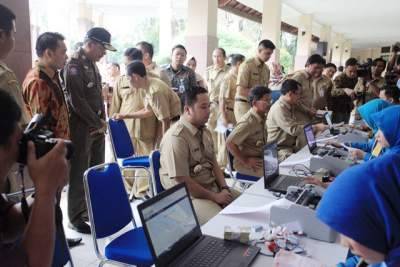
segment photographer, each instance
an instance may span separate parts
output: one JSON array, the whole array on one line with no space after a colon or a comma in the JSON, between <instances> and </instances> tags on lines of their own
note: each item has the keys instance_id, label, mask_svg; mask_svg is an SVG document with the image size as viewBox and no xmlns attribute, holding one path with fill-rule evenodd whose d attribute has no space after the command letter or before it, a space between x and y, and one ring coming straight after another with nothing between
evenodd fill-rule
<instances>
[{"instance_id":1,"label":"photographer","mask_svg":"<svg viewBox=\"0 0 400 267\"><path fill-rule=\"evenodd\" d=\"M29 221L25 223L23 215L19 205L10 202L4 196L0 195L0 260L1 266L50 266L52 261L54 248L55 236L55 199L57 192L63 188L68 181L68 167L66 157L66 148L64 143L60 142L48 153L44 156L38 159L36 157L34 144L29 141L28 146L27 163L30 176L34 183L36 191L35 198L30 210ZM0 125L1 130L0 135L0 184L3 185L12 166L15 164L19 154L19 142L22 136L21 129L18 124L21 117L21 111L17 104L10 95L2 90L0 90L0 115L2 118Z\"/></svg>"},{"instance_id":2,"label":"photographer","mask_svg":"<svg viewBox=\"0 0 400 267\"><path fill-rule=\"evenodd\" d=\"M385 79L381 76L386 67L386 61L381 58L377 58L372 61L370 72L368 66L358 70L358 74L359 78L357 83L354 89L356 97L354 103L356 107L360 106L375 98L379 98L379 94L381 89L385 84Z\"/></svg>"},{"instance_id":3,"label":"photographer","mask_svg":"<svg viewBox=\"0 0 400 267\"><path fill-rule=\"evenodd\" d=\"M400 50L400 42L396 42L392 47L392 54L389 60L387 67L387 72L391 72L394 69L398 69L398 67L400 64L400 58L398 55L398 54Z\"/></svg>"}]
</instances>

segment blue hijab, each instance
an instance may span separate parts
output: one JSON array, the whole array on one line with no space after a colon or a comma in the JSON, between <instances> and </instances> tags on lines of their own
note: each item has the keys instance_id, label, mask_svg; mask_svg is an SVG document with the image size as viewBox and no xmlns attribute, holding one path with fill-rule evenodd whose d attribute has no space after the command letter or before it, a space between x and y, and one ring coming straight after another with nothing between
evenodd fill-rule
<instances>
[{"instance_id":1,"label":"blue hijab","mask_svg":"<svg viewBox=\"0 0 400 267\"><path fill-rule=\"evenodd\" d=\"M387 148L385 153L400 153L400 106L396 105L383 110L370 116L375 124L383 133L390 146L391 147Z\"/></svg>"},{"instance_id":2,"label":"blue hijab","mask_svg":"<svg viewBox=\"0 0 400 267\"><path fill-rule=\"evenodd\" d=\"M317 217L323 222L338 232L348 237L369 248L382 253L386 256L385 262L388 267L400 266L400 154L387 154L359 165L350 168L340 174L328 188L319 204L317 211Z\"/></svg>"},{"instance_id":3,"label":"blue hijab","mask_svg":"<svg viewBox=\"0 0 400 267\"><path fill-rule=\"evenodd\" d=\"M374 135L378 130L376 126L374 121L372 120L371 115L384 109L392 105L391 104L391 103L387 101L380 99L374 99L370 101L357 108L357 110L361 117L368 125L373 131Z\"/></svg>"}]
</instances>

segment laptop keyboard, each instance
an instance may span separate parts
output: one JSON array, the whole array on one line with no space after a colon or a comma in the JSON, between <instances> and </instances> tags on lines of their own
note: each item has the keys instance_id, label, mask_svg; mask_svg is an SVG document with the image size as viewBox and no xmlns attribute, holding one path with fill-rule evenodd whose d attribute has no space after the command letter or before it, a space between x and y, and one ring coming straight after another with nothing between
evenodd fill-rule
<instances>
[{"instance_id":1,"label":"laptop keyboard","mask_svg":"<svg viewBox=\"0 0 400 267\"><path fill-rule=\"evenodd\" d=\"M192 259L187 263L185 263L185 266L199 267L203 267L216 266L220 262L232 251L235 246L231 242L227 242L223 240L217 239L209 239L208 241Z\"/></svg>"}]
</instances>

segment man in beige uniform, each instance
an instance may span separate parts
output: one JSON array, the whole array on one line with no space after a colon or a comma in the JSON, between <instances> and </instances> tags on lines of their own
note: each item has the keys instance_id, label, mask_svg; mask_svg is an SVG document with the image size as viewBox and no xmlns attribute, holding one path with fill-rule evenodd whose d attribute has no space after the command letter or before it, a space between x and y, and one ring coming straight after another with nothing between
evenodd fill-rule
<instances>
[{"instance_id":1,"label":"man in beige uniform","mask_svg":"<svg viewBox=\"0 0 400 267\"><path fill-rule=\"evenodd\" d=\"M225 75L229 72L229 67L225 64L226 54L225 50L222 48L215 48L212 55L213 61L213 65L208 67L205 74L205 79L207 83L211 105L210 110L210 116L208 121L207 126L211 133L214 145L215 152L218 156L220 149L225 148L223 138L218 138L218 134L215 130L217 125L217 121L219 116L219 96L221 84ZM218 162L221 167L225 167L226 163L223 159L216 158Z\"/></svg>"},{"instance_id":2,"label":"man in beige uniform","mask_svg":"<svg viewBox=\"0 0 400 267\"><path fill-rule=\"evenodd\" d=\"M20 122L22 126L26 125L29 121L30 117L23 100L22 89L13 71L7 67L5 63L1 60L5 60L9 54L13 51L15 43L15 39L14 35L16 31L15 24L15 16L12 11L5 7L6 6L1 6L2 15L3 17L0 24L0 88L10 94L15 101L21 109L21 117ZM12 192L20 190L20 181L16 174L15 174L19 165L15 164L12 171L8 174L9 182L9 186L8 190ZM29 180L27 187L33 184L28 177L24 180ZM0 187L0 192L2 189Z\"/></svg>"},{"instance_id":3,"label":"man in beige uniform","mask_svg":"<svg viewBox=\"0 0 400 267\"><path fill-rule=\"evenodd\" d=\"M224 176L217 163L213 148L213 144L210 132L205 127L210 112L208 94L206 89L199 87L195 87L184 93L185 104L184 107L184 113L178 122L171 127L163 137L160 148L161 158L161 167L160 172L162 184L166 188L170 188L178 183L185 182L188 188L193 201L193 205L200 224L204 224L219 212L224 207L231 203L238 193L227 186Z\"/></svg>"},{"instance_id":4,"label":"man in beige uniform","mask_svg":"<svg viewBox=\"0 0 400 267\"><path fill-rule=\"evenodd\" d=\"M272 106L267 117L268 142L276 142L278 147L278 158L280 162L282 161L306 145L303 128L304 127L304 123L298 120L295 115L296 113L296 107L301 95L301 85L296 80L288 79L283 82L281 90L281 96ZM327 126L321 123L312 125L314 132L325 130Z\"/></svg>"},{"instance_id":5,"label":"man in beige uniform","mask_svg":"<svg viewBox=\"0 0 400 267\"><path fill-rule=\"evenodd\" d=\"M248 96L250 89L257 85L262 85L268 87L270 76L270 71L268 67L265 63L269 60L276 46L269 40L262 40L258 45L258 49L257 54L255 57L247 59L244 63L240 65L237 82L237 93L236 91L234 110L236 121L237 121L250 109L250 105L248 102Z\"/></svg>"},{"instance_id":6,"label":"man in beige uniform","mask_svg":"<svg viewBox=\"0 0 400 267\"><path fill-rule=\"evenodd\" d=\"M144 89L146 93L145 100L145 107L137 112L126 114L118 114L114 117L118 119L124 119L130 118L132 119L151 117L153 113L161 124L160 133L159 131L158 139L160 139L170 127L171 123L177 121L180 115L180 98L163 82L160 79L148 77L144 64L140 60L136 60L127 65L127 75L130 80L130 84L135 88L140 88ZM156 146L159 143L157 139Z\"/></svg>"},{"instance_id":7,"label":"man in beige uniform","mask_svg":"<svg viewBox=\"0 0 400 267\"><path fill-rule=\"evenodd\" d=\"M245 60L244 56L240 54L232 54L231 57L231 67L229 71L225 76L221 84L219 99L219 111L221 115L221 120L225 127L229 127L229 124L236 125L236 120L234 114L234 104L236 91L237 85L236 87L237 76L240 64Z\"/></svg>"},{"instance_id":8,"label":"man in beige uniform","mask_svg":"<svg viewBox=\"0 0 400 267\"><path fill-rule=\"evenodd\" d=\"M146 70L149 76L150 77L154 77L159 78L169 86L171 86L170 81L165 73L161 71L161 68L153 61L154 49L152 44L145 41L142 41L136 44L136 48L140 50L142 52L143 56L143 60L142 60L146 67Z\"/></svg>"},{"instance_id":9,"label":"man in beige uniform","mask_svg":"<svg viewBox=\"0 0 400 267\"><path fill-rule=\"evenodd\" d=\"M330 97L330 92L333 86L331 80L322 75L323 68L326 62L324 58L318 54L314 54L309 57L306 63L306 68L303 70L299 70L288 76L288 78L295 80L301 84L301 95L296 108L296 119L301 120L304 124L315 121L316 110L324 110L328 108L328 104Z\"/></svg>"},{"instance_id":10,"label":"man in beige uniform","mask_svg":"<svg viewBox=\"0 0 400 267\"><path fill-rule=\"evenodd\" d=\"M261 177L263 176L263 148L267 141L267 138L265 130L265 124L266 114L270 108L271 100L271 90L263 86L257 86L251 89L249 97L249 101L252 107L240 120L228 138L226 143L227 147L234 157L234 161L233 163L235 170L243 174L252 176Z\"/></svg>"}]
</instances>

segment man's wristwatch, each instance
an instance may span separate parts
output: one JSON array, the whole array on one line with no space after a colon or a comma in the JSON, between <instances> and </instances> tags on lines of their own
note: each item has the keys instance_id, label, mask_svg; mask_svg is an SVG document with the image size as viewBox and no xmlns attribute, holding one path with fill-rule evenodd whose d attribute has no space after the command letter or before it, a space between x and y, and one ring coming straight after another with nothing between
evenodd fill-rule
<instances>
[{"instance_id":1,"label":"man's wristwatch","mask_svg":"<svg viewBox=\"0 0 400 267\"><path fill-rule=\"evenodd\" d=\"M229 192L231 192L229 186L225 185L221 187L221 191L225 189Z\"/></svg>"}]
</instances>

